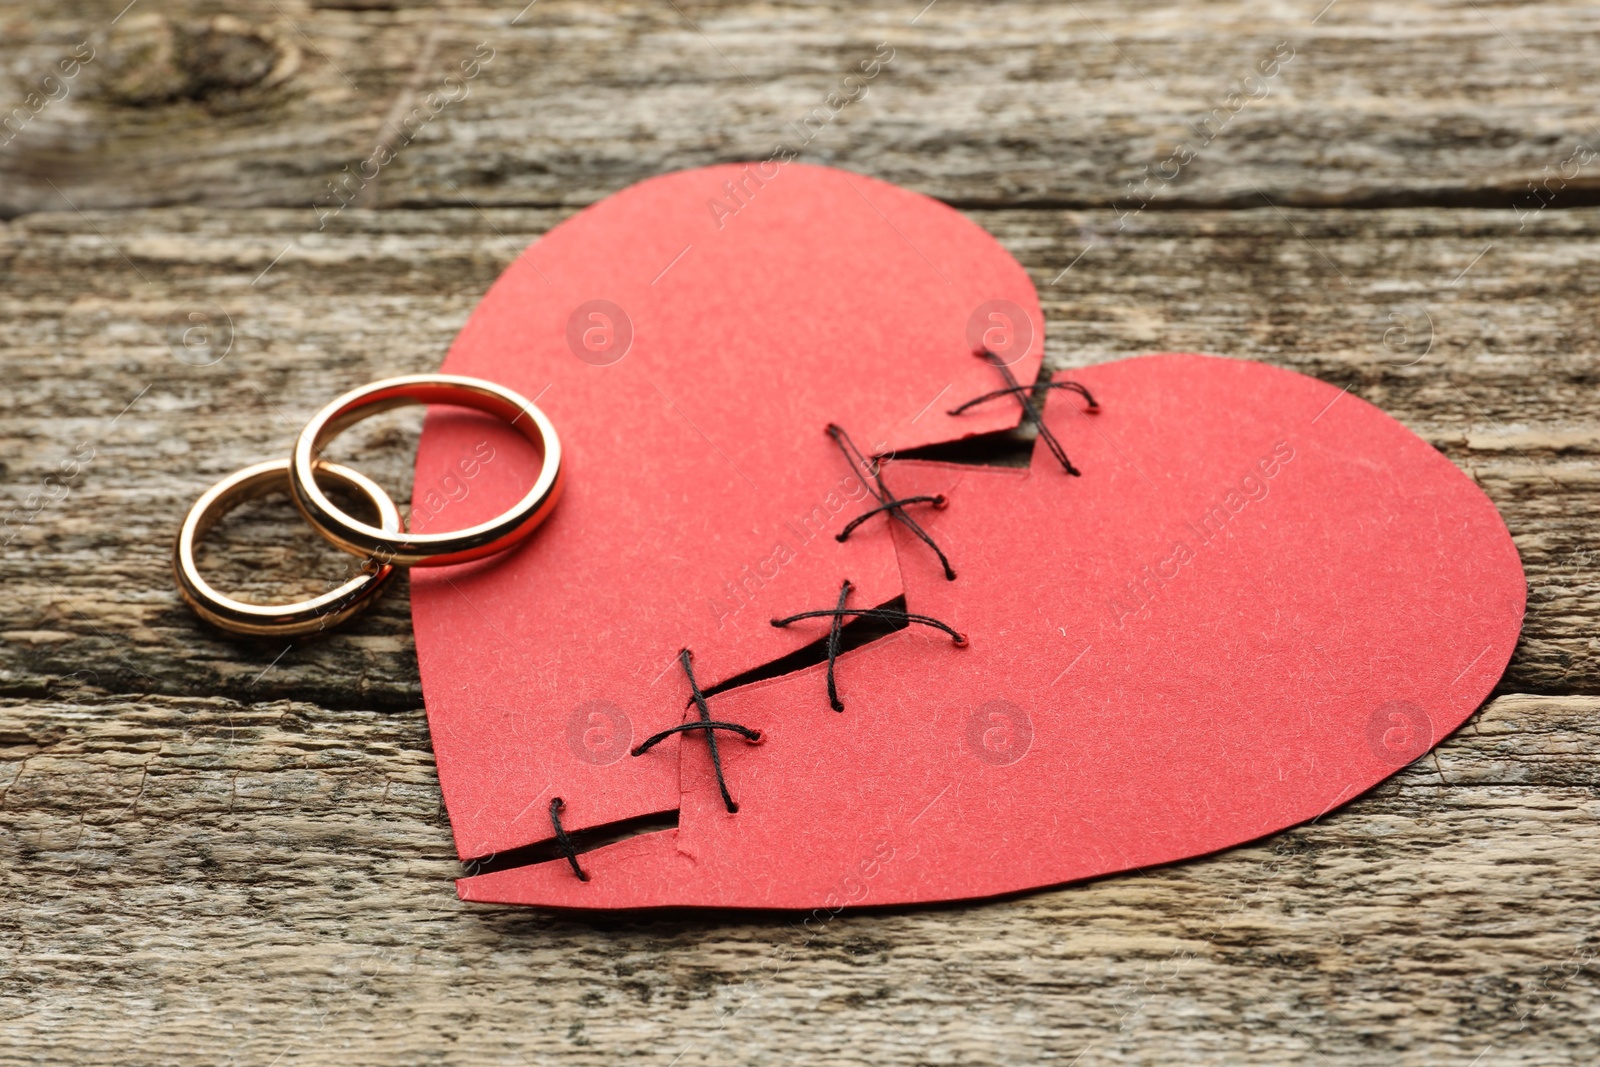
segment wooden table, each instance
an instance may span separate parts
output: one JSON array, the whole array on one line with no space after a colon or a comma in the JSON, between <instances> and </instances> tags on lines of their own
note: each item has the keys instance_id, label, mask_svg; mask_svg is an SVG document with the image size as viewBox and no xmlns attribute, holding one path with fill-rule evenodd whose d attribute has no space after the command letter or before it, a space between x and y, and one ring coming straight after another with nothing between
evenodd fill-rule
<instances>
[{"instance_id":1,"label":"wooden table","mask_svg":"<svg viewBox=\"0 0 1600 1067\"><path fill-rule=\"evenodd\" d=\"M0 3L0 141L0 296L4 496L0 716L0 1063L640 1062L1593 1064L1600 1055L1600 638L1600 361L1600 142L1592 90L1600 11L1588 5L1297 0L1274 5L936 0L893 4L539 0L530 6L386 0L200 2ZM663 170L766 155L807 130L804 158L866 172L948 200L998 236L1032 274L1046 306L1048 364L1065 368L1157 349L1216 351L1296 367L1378 403L1444 452L1489 492L1516 536L1531 587L1523 640L1496 695L1458 734L1380 788L1309 825L1209 858L995 903L844 916L806 934L784 916L581 918L463 904L428 741L403 583L371 617L320 642L238 644L202 630L175 597L166 565L170 535L190 500L224 472L282 451L301 421L337 390L382 375L433 368L482 292L522 247L581 205ZM267 597L339 566L278 500L225 523L211 558L223 581ZM364 469L403 490L416 423L397 418L350 442ZM825 102L860 61L893 50L865 96L834 112Z\"/></svg>"}]
</instances>

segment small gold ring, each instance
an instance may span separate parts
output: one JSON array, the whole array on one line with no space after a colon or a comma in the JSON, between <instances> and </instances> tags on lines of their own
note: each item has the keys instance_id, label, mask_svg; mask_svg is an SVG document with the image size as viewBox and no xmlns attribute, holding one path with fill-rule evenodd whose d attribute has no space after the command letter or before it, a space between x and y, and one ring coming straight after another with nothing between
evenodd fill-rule
<instances>
[{"instance_id":1,"label":"small gold ring","mask_svg":"<svg viewBox=\"0 0 1600 1067\"><path fill-rule=\"evenodd\" d=\"M338 588L313 599L285 605L250 604L221 595L199 574L194 557L194 545L229 511L246 500L290 488L288 459L255 464L229 475L202 495L190 510L181 527L173 550L173 570L181 596L200 617L231 633L251 635L297 635L332 628L371 605L392 577L396 568L387 564L372 566ZM326 462L318 464L318 471L333 482L365 497L372 503L385 530L399 530L403 524L397 507L381 487L354 470Z\"/></svg>"},{"instance_id":2,"label":"small gold ring","mask_svg":"<svg viewBox=\"0 0 1600 1067\"><path fill-rule=\"evenodd\" d=\"M563 489L561 445L554 427L546 415L518 393L489 381L461 376L434 374L388 378L348 392L325 407L302 429L294 448L290 470L293 499L307 519L323 536L342 549L362 557L405 566L437 566L471 561L504 551L528 536L550 514ZM469 407L505 419L542 451L542 466L532 488L514 507L494 519L458 531L420 534L378 528L354 519L336 507L321 491L313 476L313 466L325 444L349 426L379 412L414 403Z\"/></svg>"}]
</instances>

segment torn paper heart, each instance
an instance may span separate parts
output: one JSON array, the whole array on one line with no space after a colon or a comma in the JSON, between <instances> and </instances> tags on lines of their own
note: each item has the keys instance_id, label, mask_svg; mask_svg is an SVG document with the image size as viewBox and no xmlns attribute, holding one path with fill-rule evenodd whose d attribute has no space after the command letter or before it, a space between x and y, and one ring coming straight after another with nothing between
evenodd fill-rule
<instances>
[{"instance_id":1,"label":"torn paper heart","mask_svg":"<svg viewBox=\"0 0 1600 1067\"><path fill-rule=\"evenodd\" d=\"M973 346L995 348L1022 383L1037 376L1042 325L1028 278L995 241L947 207L856 175L793 165L772 171L727 166L672 175L630 189L559 226L510 267L468 322L444 367L535 394L561 430L571 472L567 499L539 535L508 558L412 576L418 651L440 777L461 857L483 872L459 883L463 898L569 907L721 906L802 908L961 900L1202 854L1320 815L1392 773L1460 723L1495 684L1517 638L1525 593L1515 550L1493 506L1447 460L1378 410L1313 379L1254 364L1196 356L1147 357L1075 372L1102 405L1092 416L1071 396L1050 401L1045 420L1083 476L1073 477L1041 446L1029 471L898 461L884 466L895 499L924 498L914 518L954 567L950 582L931 547L883 513L836 541L851 518L883 505L823 429L838 423L870 452L900 451L1014 426L1021 409L1009 395L953 416L950 409L1001 384ZM439 486L441 525L474 522L524 490L530 469L520 438L476 417L433 412L419 452L417 486ZM740 678L829 635L826 616L773 628L770 618L836 607L846 578L850 609L893 602L968 635L964 649L931 626L911 625L838 658L836 713L821 665L745 685ZM700 712L676 654L687 646L708 702ZM710 717L726 727L670 735L633 756L664 730ZM582 851L577 863L558 857L556 817ZM744 192L748 209L728 218L706 202Z\"/></svg>"},{"instance_id":2,"label":"torn paper heart","mask_svg":"<svg viewBox=\"0 0 1600 1067\"><path fill-rule=\"evenodd\" d=\"M888 467L901 494L944 494L949 505L923 522L950 554L960 577L948 584L927 566L905 566L908 607L946 620L968 636L968 647L953 652L938 634L907 629L840 658L841 714L828 709L820 666L713 697L717 717L761 730L761 746L725 745L723 762L738 814L723 811L703 743L683 745L681 825L582 854L587 883L557 861L462 880L464 898L571 907L632 908L667 905L796 908L915 903L987 896L1193 857L1318 817L1390 775L1459 725L1495 685L1517 641L1526 594L1519 559L1499 515L1477 487L1432 448L1374 407L1315 380L1255 363L1169 354L1075 371L1102 405L1095 416L1055 399L1046 417L1084 476L1071 479L1042 447L1026 472L907 462ZM921 545L897 531L902 560L920 559Z\"/></svg>"}]
</instances>

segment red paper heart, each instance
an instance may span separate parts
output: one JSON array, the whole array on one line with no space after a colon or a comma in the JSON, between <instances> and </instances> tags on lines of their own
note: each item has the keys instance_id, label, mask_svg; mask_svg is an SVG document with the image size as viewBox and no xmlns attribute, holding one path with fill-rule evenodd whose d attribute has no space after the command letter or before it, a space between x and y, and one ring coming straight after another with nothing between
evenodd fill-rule
<instances>
[{"instance_id":1,"label":"red paper heart","mask_svg":"<svg viewBox=\"0 0 1600 1067\"><path fill-rule=\"evenodd\" d=\"M1018 406L1006 398L959 418L942 411L1000 384L971 351L965 323L985 301L1006 299L1036 315L1030 286L1003 251L954 213L914 195L839 172L788 167L753 198L671 267L692 294L660 299L646 276L695 239L693 208L735 168L677 174L627 191L557 229L507 272L469 323L445 367L539 392L573 454L572 487L556 518L514 558L414 577L414 620L441 781L464 859L551 839L549 800L561 796L569 830L678 809L679 825L583 853L584 882L560 858L461 880L463 898L565 907L721 906L803 908L961 900L1199 855L1316 817L1379 782L1453 730L1492 689L1515 645L1525 599L1520 564L1501 520L1481 491L1435 451L1378 410L1321 382L1267 366L1200 356L1153 356L1074 372L1101 402L1098 415L1057 398L1045 416L1084 476L1069 478L1042 448L1027 472L897 461L886 472L897 495L945 494L947 509L916 512L960 574L948 583L927 547L877 518L845 544L815 535L716 627L704 587L748 562L797 507L838 487L848 468L821 428L838 421L877 448L903 449L1015 422ZM702 736L678 737L634 758L628 746L685 719L687 687L670 654L688 644L706 686L826 634L827 619L773 630L768 617L832 606L847 576L854 606L880 604L903 590L910 610L941 618L969 635L968 648L914 626L844 655L836 665L844 713L829 709L821 666L711 696L714 717L762 730L759 746L720 734L726 781L741 810L724 810ZM431 417L418 461L418 499L481 439L497 458L455 472L460 526L514 498L531 467L497 457L516 440L468 417ZM601 298L630 309L634 350L603 370L573 357L562 311ZM821 287L852 300L853 313L893 308L873 341L840 361L841 344L789 344ZM768 256L743 289L722 290L724 239L733 262ZM747 361L699 339L733 316ZM872 502L824 507L831 533ZM789 374L798 400L748 384ZM685 384L669 403L645 380L653 373ZM1037 373L1037 339L1015 369L1025 382ZM863 258L839 257L841 233Z\"/></svg>"}]
</instances>

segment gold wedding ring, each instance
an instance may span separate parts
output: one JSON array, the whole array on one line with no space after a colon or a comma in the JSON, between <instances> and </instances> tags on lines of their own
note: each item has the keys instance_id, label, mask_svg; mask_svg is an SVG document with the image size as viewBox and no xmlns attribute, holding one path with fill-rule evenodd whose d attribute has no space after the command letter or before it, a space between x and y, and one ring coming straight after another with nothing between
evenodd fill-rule
<instances>
[{"instance_id":1,"label":"gold wedding ring","mask_svg":"<svg viewBox=\"0 0 1600 1067\"><path fill-rule=\"evenodd\" d=\"M543 412L518 393L488 381L460 376L434 374L390 378L353 390L330 403L307 424L296 441L290 464L291 495L313 527L338 547L362 557L405 566L435 566L467 562L505 551L527 537L552 512L563 487L561 446L553 424ZM385 410L417 403L469 407L506 420L542 451L542 466L531 490L514 506L494 519L457 531L423 534L372 526L347 515L329 500L313 477L320 452L331 439L354 423Z\"/></svg>"},{"instance_id":2,"label":"gold wedding ring","mask_svg":"<svg viewBox=\"0 0 1600 1067\"><path fill-rule=\"evenodd\" d=\"M190 510L178 533L173 554L173 570L182 598L205 620L229 632L251 635L291 635L311 633L335 626L368 607L391 579L396 568L387 564L368 563L360 574L331 591L315 598L285 605L250 604L220 594L200 575L194 559L194 545L226 514L241 502L276 491L290 491L289 460L279 460L256 464L233 473L203 494ZM331 482L365 497L376 509L382 529L399 532L403 524L397 507L381 487L354 470L330 463L320 463L316 471Z\"/></svg>"}]
</instances>

